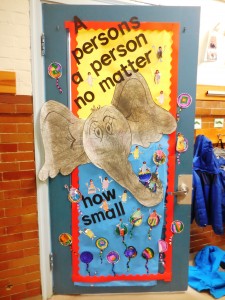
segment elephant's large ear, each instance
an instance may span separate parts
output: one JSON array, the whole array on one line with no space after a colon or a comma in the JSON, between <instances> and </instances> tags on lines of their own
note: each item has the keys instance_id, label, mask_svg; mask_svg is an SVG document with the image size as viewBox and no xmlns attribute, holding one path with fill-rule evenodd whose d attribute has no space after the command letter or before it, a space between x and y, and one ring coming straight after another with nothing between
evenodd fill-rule
<instances>
[{"instance_id":1,"label":"elephant's large ear","mask_svg":"<svg viewBox=\"0 0 225 300\"><path fill-rule=\"evenodd\" d=\"M143 76L139 73L133 73L129 71L129 76L124 76L125 80L116 85L115 91L113 97L112 103L125 117L129 123L132 135L132 144L140 145L147 148L151 142L156 142L160 140L163 134L169 134L176 130L176 126L177 126L175 118L166 110L157 105L153 100L148 86Z\"/></svg>"},{"instance_id":2,"label":"elephant's large ear","mask_svg":"<svg viewBox=\"0 0 225 300\"><path fill-rule=\"evenodd\" d=\"M75 117L66 106L55 101L51 100L44 104L41 110L40 121L40 125L43 141L45 153L45 163L39 173L39 180L45 180L49 177L54 178L59 172L64 175L68 175L79 165L89 162L89 160L85 153L83 146L83 134L84 120Z\"/></svg>"}]
</instances>

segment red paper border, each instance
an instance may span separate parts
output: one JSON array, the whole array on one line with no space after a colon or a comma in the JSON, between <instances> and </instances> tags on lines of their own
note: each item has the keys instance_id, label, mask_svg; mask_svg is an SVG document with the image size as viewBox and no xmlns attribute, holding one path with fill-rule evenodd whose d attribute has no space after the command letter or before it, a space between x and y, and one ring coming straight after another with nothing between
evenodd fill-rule
<instances>
[{"instance_id":1,"label":"red paper border","mask_svg":"<svg viewBox=\"0 0 225 300\"><path fill-rule=\"evenodd\" d=\"M78 224L79 220L79 214L76 202L72 204L72 235L73 239L72 248L72 278L73 282L94 283L123 280L128 281L144 281L157 280L172 281L172 245L170 245L170 240L172 239L173 235L170 228L171 224L174 219L174 196L166 194L165 225L165 240L169 246L167 251L165 254L165 272L161 274L128 275L106 276L81 276L79 273L79 259L78 255L79 251L79 228ZM170 109L170 113L176 118L176 103L178 87L178 65L179 43L179 23L163 23L141 22L138 30L157 30L161 31L164 30L173 32L171 72L171 98L174 103ZM174 191L175 181L175 153L176 133L174 132L169 136L168 159L168 182L167 191ZM97 29L107 29L118 25L118 22L83 21L88 28ZM70 34L70 51L75 49L77 44L75 31L74 22L70 21L66 21L64 25ZM79 179L78 168L73 171L71 179L71 184L76 187L79 187ZM71 74L75 74L78 70L72 56L71 61ZM77 99L77 92L76 85L72 85L71 89L72 93L72 99ZM72 112L77 116L78 109L74 102L71 99Z\"/></svg>"}]
</instances>

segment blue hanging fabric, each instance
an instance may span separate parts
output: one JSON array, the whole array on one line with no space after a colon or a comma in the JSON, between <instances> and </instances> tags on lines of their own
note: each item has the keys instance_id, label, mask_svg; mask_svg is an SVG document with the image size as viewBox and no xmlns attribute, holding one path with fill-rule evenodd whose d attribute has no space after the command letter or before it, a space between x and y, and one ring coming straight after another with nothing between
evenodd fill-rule
<instances>
[{"instance_id":1,"label":"blue hanging fabric","mask_svg":"<svg viewBox=\"0 0 225 300\"><path fill-rule=\"evenodd\" d=\"M223 181L224 171L220 169L220 165L219 161L214 153L212 143L209 139L202 135L197 136L194 148L193 171L193 181L192 204L192 222L195 218L196 223L200 226L203 227L207 225L212 225L213 230L217 234L223 234L224 230L223 225L225 219L224 214L225 195L223 185Z\"/></svg>"},{"instance_id":2,"label":"blue hanging fabric","mask_svg":"<svg viewBox=\"0 0 225 300\"><path fill-rule=\"evenodd\" d=\"M220 271L221 265L224 265L225 261L225 251L224 251L218 247L214 246L205 246L202 250L198 252L195 258L195 266L189 266L189 273L188 284L193 288L198 291L209 290L210 294L215 298L219 298L225 295L225 270Z\"/></svg>"}]
</instances>

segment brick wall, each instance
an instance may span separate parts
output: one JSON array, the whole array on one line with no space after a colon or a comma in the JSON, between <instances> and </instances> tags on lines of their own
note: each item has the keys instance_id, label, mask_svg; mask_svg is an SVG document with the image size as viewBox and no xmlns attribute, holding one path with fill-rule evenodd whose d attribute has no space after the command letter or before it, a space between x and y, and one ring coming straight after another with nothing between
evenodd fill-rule
<instances>
[{"instance_id":1,"label":"brick wall","mask_svg":"<svg viewBox=\"0 0 225 300\"><path fill-rule=\"evenodd\" d=\"M206 90L225 90L225 88L220 86L197 86L196 113L196 118L201 118L202 122L202 129L194 131L196 135L202 134L209 138L215 145L218 140L217 134L225 134L225 127L217 129L214 128L214 118L225 118L225 97L210 97L206 96ZM194 222L191 226L190 241L190 252L196 252L200 250L207 245L221 246L225 247L225 235L216 235L213 231L211 226L207 226L203 228L198 226ZM222 140L225 142L225 135ZM225 227L224 230L225 233Z\"/></svg>"},{"instance_id":2,"label":"brick wall","mask_svg":"<svg viewBox=\"0 0 225 300\"><path fill-rule=\"evenodd\" d=\"M33 119L32 102L32 96L0 95L0 234L1 238L0 247L0 299L9 300L17 300L41 294L38 233L35 172L34 155Z\"/></svg>"},{"instance_id":3,"label":"brick wall","mask_svg":"<svg viewBox=\"0 0 225 300\"><path fill-rule=\"evenodd\" d=\"M200 227L194 222L191 226L190 246L190 253L197 252L201 250L204 246L208 245L212 245L220 247L224 249L225 243L225 238L224 240L225 235L216 235L213 231L211 226L201 227ZM225 227L224 230L225 232Z\"/></svg>"},{"instance_id":4,"label":"brick wall","mask_svg":"<svg viewBox=\"0 0 225 300\"><path fill-rule=\"evenodd\" d=\"M0 53L0 71L16 71L16 90L17 96L0 95L0 234L1 238L0 249L0 299L8 300L15 299L22 299L41 294L40 283L39 248L38 237L37 210L36 189L34 155L33 120L32 94L31 71L30 28L29 0L0 0L0 38L1 42Z\"/></svg>"}]
</instances>

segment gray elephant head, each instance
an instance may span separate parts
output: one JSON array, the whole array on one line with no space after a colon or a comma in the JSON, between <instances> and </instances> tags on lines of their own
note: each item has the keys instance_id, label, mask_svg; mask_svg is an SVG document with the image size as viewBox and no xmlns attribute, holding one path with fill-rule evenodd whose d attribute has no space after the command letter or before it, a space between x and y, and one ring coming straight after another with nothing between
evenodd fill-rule
<instances>
[{"instance_id":1,"label":"gray elephant head","mask_svg":"<svg viewBox=\"0 0 225 300\"><path fill-rule=\"evenodd\" d=\"M111 105L105 106L95 110L91 113L87 120L79 119L72 114L67 107L55 101L51 100L45 103L41 111L40 123L45 151L45 163L39 174L39 180L46 180L49 176L53 179L59 172L64 175L70 174L77 166L91 162L97 167L102 169L119 184L131 192L136 199L142 204L149 207L158 204L162 199L162 188L157 193L153 193L141 183L133 171L128 158L131 146L135 144L144 147L148 147L150 143L159 141L163 134L169 134L176 130L176 122L173 116L169 112L155 104L153 100L145 79L138 73L132 73L124 81L116 86Z\"/></svg>"}]
</instances>

